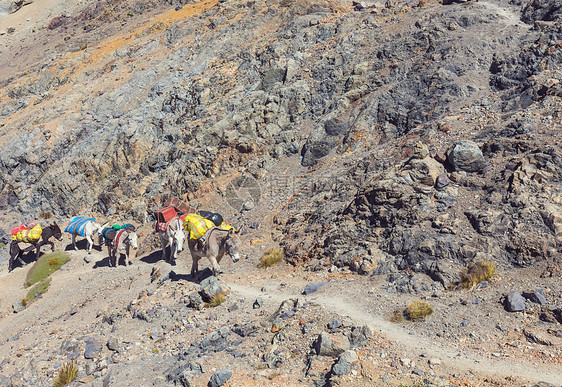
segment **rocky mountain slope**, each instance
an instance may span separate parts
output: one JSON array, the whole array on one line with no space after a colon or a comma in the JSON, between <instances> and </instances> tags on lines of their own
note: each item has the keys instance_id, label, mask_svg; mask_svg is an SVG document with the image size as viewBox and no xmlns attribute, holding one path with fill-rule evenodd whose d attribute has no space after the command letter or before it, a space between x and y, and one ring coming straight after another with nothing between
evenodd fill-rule
<instances>
[{"instance_id":1,"label":"rocky mountain slope","mask_svg":"<svg viewBox=\"0 0 562 387\"><path fill-rule=\"evenodd\" d=\"M425 297L441 307L427 323L403 328L444 345L465 345L489 358L512 357L554 368L544 381L560 385L561 364L556 342L561 315L562 165L560 152L562 33L560 4L554 0L453 2L421 2L273 1L72 1L38 0L30 3L0 2L0 238L7 244L10 228L20 222L52 217L63 224L74 215L87 215L113 222L132 221L140 227L141 245L138 269L119 268L120 275L98 267L82 267L81 255L74 256L59 286L82 286L71 278L92 278L98 288L110 289L87 310L100 321L91 332L98 337L110 335L101 318L102 299L109 294L132 303L146 283L153 264L165 273L173 269L154 258L153 213L170 196L182 197L196 207L221 212L225 218L245 228L244 249L249 258L226 278L234 296L253 304L255 296L235 276L267 276L254 267L261 254L270 246L282 246L289 265L275 272L287 287L330 280L332 295L349 288L373 304L334 331L351 335L352 324L394 332L390 337L404 343L403 330L381 322L406 301ZM497 365L499 378L472 363L447 363L447 370L423 369L420 376L399 360L408 357L392 346L393 359L379 363L394 372L369 370L365 360L385 353L386 340L358 355L361 367L356 383L405 383L414 383L433 373L426 383L454 384L455 374L468 383L510 384L503 365ZM276 370L284 379L271 385L338 383L330 372L332 359L307 355L311 343L300 342L298 350L286 349L307 366L291 364L287 357L278 362L260 352L254 354L271 373L247 372L260 384ZM453 289L462 270L479 259L495 263L499 271L487 287L462 294ZM33 366L26 375L17 374L18 362L8 350L2 370L13 383L47 383L54 369ZM211 331L231 321L255 322L253 308L231 315L231 305L216 313L189 312ZM504 311L504 296L510 291L533 292L541 289L547 303L539 307L528 301L524 318ZM25 267L4 276L9 302L1 302L4 324L25 323L24 313L12 315L12 304L24 290L13 288ZM163 361L151 382L164 385L170 374L161 370L179 360L193 362L202 353L154 352L145 361ZM149 289L167 294L168 309L178 309L178 283L197 286L182 276ZM251 383L235 379L242 368L231 343L215 353L235 369L233 385ZM127 380L134 371L119 360L99 369L114 369L113 382ZM514 384L537 383L544 374L512 371ZM144 283L129 293L116 284L119 276ZM175 331L158 319L145 322L155 331ZM52 323L68 312L61 309L55 317L44 304L42 315ZM136 322L133 310L116 306L116 314ZM349 310L324 301L328 313L350 314ZM271 341L271 326L255 333L265 343ZM185 327L197 325L174 315L164 318ZM210 378L208 370L192 376L196 386ZM4 348L16 337L16 330L3 334ZM305 315L290 334L296 334L313 315ZM37 343L13 347L42 346L41 334L33 330ZM75 306L90 302L86 293L75 299ZM318 331L333 315L314 322ZM97 384L104 376L89 369ZM455 356L445 350L440 358L452 360ZM532 341L526 331L545 338ZM476 324L469 333L458 328ZM312 338L304 337L283 339L290 342ZM303 289L286 294L293 298Z\"/></svg>"}]
</instances>

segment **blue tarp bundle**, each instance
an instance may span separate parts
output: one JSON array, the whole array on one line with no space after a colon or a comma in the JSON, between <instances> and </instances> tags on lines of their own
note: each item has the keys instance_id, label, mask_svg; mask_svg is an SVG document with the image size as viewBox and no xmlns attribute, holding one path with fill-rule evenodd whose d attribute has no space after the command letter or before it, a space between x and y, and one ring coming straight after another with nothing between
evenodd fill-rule
<instances>
[{"instance_id":1,"label":"blue tarp bundle","mask_svg":"<svg viewBox=\"0 0 562 387\"><path fill-rule=\"evenodd\" d=\"M65 232L69 232L69 233L78 235L82 237L85 237L84 228L85 230L85 224L89 221L94 221L95 223L95 219L91 218L79 217L73 217L69 225L65 228Z\"/></svg>"}]
</instances>

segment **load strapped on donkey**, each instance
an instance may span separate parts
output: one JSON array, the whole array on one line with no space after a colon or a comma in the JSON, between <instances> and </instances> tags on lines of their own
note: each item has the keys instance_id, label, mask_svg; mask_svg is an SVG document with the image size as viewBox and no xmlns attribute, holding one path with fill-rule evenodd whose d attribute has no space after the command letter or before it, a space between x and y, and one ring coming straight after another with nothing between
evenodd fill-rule
<instances>
[{"instance_id":1,"label":"load strapped on donkey","mask_svg":"<svg viewBox=\"0 0 562 387\"><path fill-rule=\"evenodd\" d=\"M207 235L211 229L216 228L226 231L232 230L237 231L234 227L223 220L223 218L220 214L207 211L200 211L197 214L195 209L184 202L177 198L170 198L165 203L165 207L155 212L156 223L155 228L155 232L166 232L172 220L178 217L181 219L184 228L188 233L189 239L199 240L197 241L204 244Z\"/></svg>"},{"instance_id":2,"label":"load strapped on donkey","mask_svg":"<svg viewBox=\"0 0 562 387\"><path fill-rule=\"evenodd\" d=\"M200 211L200 214L192 213L187 213L183 219L184 229L189 233L189 238L197 240L202 243L204 243L210 231L215 228L225 231L236 230L232 225L224 221L221 215L217 213L213 213L206 211Z\"/></svg>"},{"instance_id":3,"label":"load strapped on donkey","mask_svg":"<svg viewBox=\"0 0 562 387\"><path fill-rule=\"evenodd\" d=\"M19 227L14 227L11 231L12 237L12 241L22 242L29 243L37 242L40 238L42 233L42 226L34 222L31 222L27 224L22 223Z\"/></svg>"},{"instance_id":4,"label":"load strapped on donkey","mask_svg":"<svg viewBox=\"0 0 562 387\"><path fill-rule=\"evenodd\" d=\"M170 198L164 203L165 207L155 212L155 216L156 220L155 229L156 232L166 232L170 223L174 218L178 217L183 220L187 214L191 212L195 212L195 209L182 201L176 198Z\"/></svg>"}]
</instances>

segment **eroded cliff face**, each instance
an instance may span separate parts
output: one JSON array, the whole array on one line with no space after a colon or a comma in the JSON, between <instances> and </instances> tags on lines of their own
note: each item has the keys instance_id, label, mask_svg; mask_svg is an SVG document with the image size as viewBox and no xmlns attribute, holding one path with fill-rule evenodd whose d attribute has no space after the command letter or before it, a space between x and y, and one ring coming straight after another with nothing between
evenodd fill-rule
<instances>
[{"instance_id":1,"label":"eroded cliff face","mask_svg":"<svg viewBox=\"0 0 562 387\"><path fill-rule=\"evenodd\" d=\"M244 217L245 221L275 222L285 235L286 248L295 263L312 257L368 273L376 261L390 261L376 269L384 273L407 268L426 273L443 284L455 279L442 271L445 260L463 264L483 252L507 263L524 264L558 255L560 247L560 100L561 26L555 2L535 1L529 3L497 1L444 5L436 2L355 4L339 1L208 1L198 3L139 1L73 4L71 11L50 17L25 34L12 31L2 47L0 105L2 145L0 151L0 211L31 218L46 210L61 218L84 213L125 217L147 225L165 195L199 199L212 191L216 208ZM446 161L445 152L455 140L475 140L489 165L464 173ZM241 185L240 176L254 180L262 188L249 203L238 200L232 207L230 184ZM427 144L429 152L415 162L407 160L418 141Z\"/></svg>"}]
</instances>

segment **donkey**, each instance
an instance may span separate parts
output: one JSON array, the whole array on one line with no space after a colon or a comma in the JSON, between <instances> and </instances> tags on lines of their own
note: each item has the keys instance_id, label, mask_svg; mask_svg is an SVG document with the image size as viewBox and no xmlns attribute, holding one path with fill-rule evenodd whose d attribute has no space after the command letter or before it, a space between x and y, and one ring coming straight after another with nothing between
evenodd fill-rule
<instances>
[{"instance_id":1,"label":"donkey","mask_svg":"<svg viewBox=\"0 0 562 387\"><path fill-rule=\"evenodd\" d=\"M62 240L62 233L58 225L55 221L52 225L43 228L40 239L34 242L27 242L32 245L22 250L19 245L19 241L12 240L10 247L10 257L8 267L8 271L11 272L14 267L14 261L17 259L23 267L24 263L21 258L23 254L28 252L36 248L36 261L39 257L41 247L46 244L51 244L51 250L54 251L54 242L49 240L52 237L54 237L60 241Z\"/></svg>"},{"instance_id":2,"label":"donkey","mask_svg":"<svg viewBox=\"0 0 562 387\"><path fill-rule=\"evenodd\" d=\"M216 228L210 230L205 243L201 244L198 240L193 239L189 239L188 245L193 261L191 271L191 276L197 280L199 277L198 264L201 257L206 257L210 260L212 267L213 273L216 277L221 271L219 264L225 253L231 257L233 262L237 262L240 258L240 248L241 242L236 232L232 229L227 231Z\"/></svg>"},{"instance_id":3,"label":"donkey","mask_svg":"<svg viewBox=\"0 0 562 387\"><path fill-rule=\"evenodd\" d=\"M131 246L134 250L138 250L138 238L136 232L123 229L121 229L116 232L114 239L108 244L109 264L110 266L117 267L119 258L123 250L125 254L125 267L130 263L129 259Z\"/></svg>"},{"instance_id":4,"label":"donkey","mask_svg":"<svg viewBox=\"0 0 562 387\"><path fill-rule=\"evenodd\" d=\"M178 216L169 221L167 231L158 231L159 236L162 248L162 255L165 261L171 264L175 264L175 261L178 254L183 251L183 245L185 238L185 234L183 230L183 222ZM170 247L170 258L168 259L166 248L168 244Z\"/></svg>"},{"instance_id":5,"label":"donkey","mask_svg":"<svg viewBox=\"0 0 562 387\"><path fill-rule=\"evenodd\" d=\"M110 223L106 223L103 225L101 225L91 218L76 217L71 220L70 224L66 227L65 231L71 233L72 237L72 243L74 250L78 250L76 243L76 236L81 236L86 238L88 244L87 249L88 254L90 254L93 246L93 238L94 234L98 233L98 240L101 240L101 231ZM100 244L101 247L101 241Z\"/></svg>"}]
</instances>

